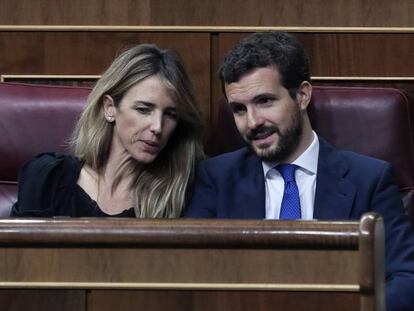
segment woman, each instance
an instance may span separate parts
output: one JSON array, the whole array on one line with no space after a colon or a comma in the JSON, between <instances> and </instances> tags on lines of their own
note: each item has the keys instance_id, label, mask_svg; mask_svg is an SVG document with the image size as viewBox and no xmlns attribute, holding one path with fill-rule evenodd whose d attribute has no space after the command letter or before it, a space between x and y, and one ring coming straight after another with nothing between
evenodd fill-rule
<instances>
[{"instance_id":1,"label":"woman","mask_svg":"<svg viewBox=\"0 0 414 311\"><path fill-rule=\"evenodd\" d=\"M144 218L179 217L185 203L188 186L192 180L196 162L203 157L201 142L202 118L200 108L195 99L190 81L178 57L168 50L160 50L156 46L144 44L127 50L114 60L112 64L97 82L88 98L86 106L76 126L71 140L74 156L52 153L42 154L22 167L19 177L18 201L12 208L11 216L29 217L70 216L74 217L125 216Z\"/></svg>"}]
</instances>

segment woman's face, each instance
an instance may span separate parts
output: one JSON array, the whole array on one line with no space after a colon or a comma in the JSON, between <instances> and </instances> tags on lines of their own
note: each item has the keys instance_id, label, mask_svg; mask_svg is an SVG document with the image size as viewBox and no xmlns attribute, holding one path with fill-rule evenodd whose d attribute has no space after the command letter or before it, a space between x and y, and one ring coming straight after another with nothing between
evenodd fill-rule
<instances>
[{"instance_id":1,"label":"woman's face","mask_svg":"<svg viewBox=\"0 0 414 311\"><path fill-rule=\"evenodd\" d=\"M106 119L115 122L112 140L111 152L131 157L140 163L145 164L151 163L163 149L167 143L177 124L177 112L176 105L164 83L159 76L155 75L146 78L133 86L126 92L117 108L110 96L105 96L104 101L104 111Z\"/></svg>"}]
</instances>

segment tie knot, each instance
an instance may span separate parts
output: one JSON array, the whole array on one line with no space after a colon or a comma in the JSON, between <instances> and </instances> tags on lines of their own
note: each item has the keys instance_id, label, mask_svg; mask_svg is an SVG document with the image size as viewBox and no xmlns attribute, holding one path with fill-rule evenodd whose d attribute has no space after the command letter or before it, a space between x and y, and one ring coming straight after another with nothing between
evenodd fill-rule
<instances>
[{"instance_id":1,"label":"tie knot","mask_svg":"<svg viewBox=\"0 0 414 311\"><path fill-rule=\"evenodd\" d=\"M281 164L275 167L279 171L283 178L285 182L285 183L292 182L292 181L295 182L295 171L298 166L293 164Z\"/></svg>"}]
</instances>

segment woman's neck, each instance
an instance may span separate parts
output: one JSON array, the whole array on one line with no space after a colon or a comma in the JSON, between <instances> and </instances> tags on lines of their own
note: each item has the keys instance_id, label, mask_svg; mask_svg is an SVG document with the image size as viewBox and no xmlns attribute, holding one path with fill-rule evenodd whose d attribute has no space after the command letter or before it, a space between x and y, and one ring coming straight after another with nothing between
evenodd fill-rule
<instances>
[{"instance_id":1,"label":"woman's neck","mask_svg":"<svg viewBox=\"0 0 414 311\"><path fill-rule=\"evenodd\" d=\"M132 158L122 154L115 155L111 153L104 168L99 172L87 165L82 168L81 173L77 182L92 199L96 201L99 207L104 213L112 215L118 214L125 210L135 206L136 204L136 198L134 186L138 168L135 161Z\"/></svg>"},{"instance_id":2,"label":"woman's neck","mask_svg":"<svg viewBox=\"0 0 414 311\"><path fill-rule=\"evenodd\" d=\"M143 167L137 164L136 160L134 160L130 154L121 143L118 137L114 135L112 139L109 155L105 165L101 173L105 179L114 181L127 179L132 181L143 168Z\"/></svg>"},{"instance_id":3,"label":"woman's neck","mask_svg":"<svg viewBox=\"0 0 414 311\"><path fill-rule=\"evenodd\" d=\"M99 174L98 181L97 202L99 206L105 213L112 214L116 214L135 205L135 195L133 187L134 186L136 177L140 168L137 165L135 160L126 152L113 152L111 151L107 163Z\"/></svg>"}]
</instances>

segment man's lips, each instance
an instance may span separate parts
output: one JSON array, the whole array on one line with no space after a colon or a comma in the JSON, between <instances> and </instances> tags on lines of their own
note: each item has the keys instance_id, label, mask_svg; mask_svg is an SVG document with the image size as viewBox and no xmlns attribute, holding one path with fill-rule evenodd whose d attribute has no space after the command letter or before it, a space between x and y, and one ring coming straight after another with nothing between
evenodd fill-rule
<instances>
[{"instance_id":1,"label":"man's lips","mask_svg":"<svg viewBox=\"0 0 414 311\"><path fill-rule=\"evenodd\" d=\"M278 130L273 128L262 128L262 129L255 131L250 132L247 136L248 140L250 141L255 145L260 148L263 147L267 147L273 143L274 141L274 137L278 132Z\"/></svg>"},{"instance_id":2,"label":"man's lips","mask_svg":"<svg viewBox=\"0 0 414 311\"><path fill-rule=\"evenodd\" d=\"M250 131L247 135L247 138L252 141L264 139L270 136L276 132L278 132L277 129L270 128L267 128L263 129L254 131Z\"/></svg>"},{"instance_id":3,"label":"man's lips","mask_svg":"<svg viewBox=\"0 0 414 311\"><path fill-rule=\"evenodd\" d=\"M251 140L253 144L260 148L264 148L268 147L273 144L274 140L275 140L274 136L277 135L276 132L272 132L265 135L256 136L255 139Z\"/></svg>"},{"instance_id":4,"label":"man's lips","mask_svg":"<svg viewBox=\"0 0 414 311\"><path fill-rule=\"evenodd\" d=\"M272 135L275 132L265 132L267 133L263 133L255 135L252 138L252 140L261 140L266 138Z\"/></svg>"}]
</instances>

